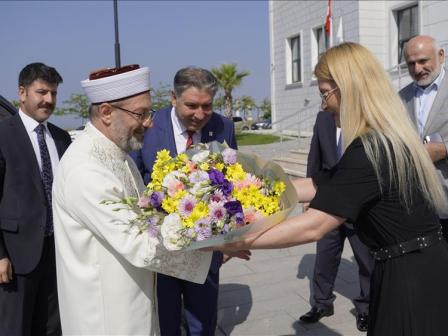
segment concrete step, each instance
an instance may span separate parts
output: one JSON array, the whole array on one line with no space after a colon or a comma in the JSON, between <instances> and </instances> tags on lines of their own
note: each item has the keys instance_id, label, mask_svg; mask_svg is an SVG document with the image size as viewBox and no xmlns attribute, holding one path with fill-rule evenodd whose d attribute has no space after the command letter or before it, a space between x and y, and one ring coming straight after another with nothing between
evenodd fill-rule
<instances>
[{"instance_id":1,"label":"concrete step","mask_svg":"<svg viewBox=\"0 0 448 336\"><path fill-rule=\"evenodd\" d=\"M289 157L282 157L274 158L273 160L283 168L287 174L297 176L303 177L307 175L306 174L307 161L302 159L292 158L288 156Z\"/></svg>"},{"instance_id":2,"label":"concrete step","mask_svg":"<svg viewBox=\"0 0 448 336\"><path fill-rule=\"evenodd\" d=\"M288 175L295 177L306 177L306 172L296 170L288 169L284 169L285 173Z\"/></svg>"},{"instance_id":3,"label":"concrete step","mask_svg":"<svg viewBox=\"0 0 448 336\"><path fill-rule=\"evenodd\" d=\"M303 161L307 161L309 152L309 149L293 149L295 150L290 150L287 155L287 157L297 159Z\"/></svg>"}]
</instances>

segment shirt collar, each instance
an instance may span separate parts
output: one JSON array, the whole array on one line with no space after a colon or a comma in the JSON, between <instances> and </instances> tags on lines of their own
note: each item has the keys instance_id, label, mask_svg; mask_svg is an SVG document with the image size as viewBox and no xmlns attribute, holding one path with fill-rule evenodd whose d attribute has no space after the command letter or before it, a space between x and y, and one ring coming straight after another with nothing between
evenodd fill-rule
<instances>
[{"instance_id":1,"label":"shirt collar","mask_svg":"<svg viewBox=\"0 0 448 336\"><path fill-rule=\"evenodd\" d=\"M445 74L445 70L443 66L442 66L439 74L433 82L425 88L423 88L415 83L414 81L414 86L417 91L426 92L428 92L432 90L433 89L438 90L438 89L440 86Z\"/></svg>"},{"instance_id":2,"label":"shirt collar","mask_svg":"<svg viewBox=\"0 0 448 336\"><path fill-rule=\"evenodd\" d=\"M187 129L182 123L178 117L175 110L175 107L172 107L171 112L171 117L173 126L173 130L175 134L181 135L186 134ZM198 131L194 132L197 133L197 132Z\"/></svg>"},{"instance_id":3,"label":"shirt collar","mask_svg":"<svg viewBox=\"0 0 448 336\"><path fill-rule=\"evenodd\" d=\"M47 132L50 134L48 128L47 121L45 120L44 122L40 123L28 115L20 109L19 110L19 115L28 133L33 133L38 125L41 124L43 124Z\"/></svg>"}]
</instances>

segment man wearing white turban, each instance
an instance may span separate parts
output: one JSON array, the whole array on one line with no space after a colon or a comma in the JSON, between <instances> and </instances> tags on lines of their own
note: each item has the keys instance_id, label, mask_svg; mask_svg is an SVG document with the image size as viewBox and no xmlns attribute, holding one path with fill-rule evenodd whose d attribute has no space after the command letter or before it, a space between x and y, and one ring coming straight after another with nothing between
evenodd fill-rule
<instances>
[{"instance_id":1,"label":"man wearing white turban","mask_svg":"<svg viewBox=\"0 0 448 336\"><path fill-rule=\"evenodd\" d=\"M62 330L64 335L159 335L156 303L154 271L199 283L204 283L210 264L211 252L168 252L158 240L146 234L139 235L128 228L128 222L136 216L129 210L113 211L117 206L101 204L105 200L118 201L126 197L137 197L145 187L133 161L126 153L141 148L145 129L152 126L152 114L149 90L149 69L133 65L120 68L106 69L92 73L89 78L81 83L92 104L90 111L90 122L62 158L54 182L53 194L54 228L56 243L57 274Z\"/></svg>"}]
</instances>

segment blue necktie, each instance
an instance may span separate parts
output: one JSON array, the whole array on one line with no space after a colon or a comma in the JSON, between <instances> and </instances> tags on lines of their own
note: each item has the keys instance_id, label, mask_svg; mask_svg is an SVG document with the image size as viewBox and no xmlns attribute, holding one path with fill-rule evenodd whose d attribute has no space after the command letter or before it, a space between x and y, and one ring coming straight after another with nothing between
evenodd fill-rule
<instances>
[{"instance_id":1,"label":"blue necktie","mask_svg":"<svg viewBox=\"0 0 448 336\"><path fill-rule=\"evenodd\" d=\"M45 235L48 236L52 235L53 231L53 217L51 203L52 205L52 188L53 176L52 169L51 160L47 145L45 139L45 127L42 123L35 128L37 135L38 143L40 151L42 171L41 169L41 177L45 193L47 200L47 214L45 231Z\"/></svg>"},{"instance_id":2,"label":"blue necktie","mask_svg":"<svg viewBox=\"0 0 448 336\"><path fill-rule=\"evenodd\" d=\"M338 139L337 146L337 156L338 162L342 156L342 133L341 133Z\"/></svg>"}]
</instances>

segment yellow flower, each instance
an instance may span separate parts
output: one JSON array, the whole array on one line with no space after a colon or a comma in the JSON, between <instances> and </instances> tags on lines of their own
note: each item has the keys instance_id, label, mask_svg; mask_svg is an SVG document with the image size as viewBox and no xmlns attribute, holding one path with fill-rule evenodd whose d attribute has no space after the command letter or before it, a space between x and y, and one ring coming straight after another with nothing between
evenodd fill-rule
<instances>
[{"instance_id":1,"label":"yellow flower","mask_svg":"<svg viewBox=\"0 0 448 336\"><path fill-rule=\"evenodd\" d=\"M286 190L286 186L284 182L280 181L276 181L278 182L275 182L273 187L274 193L278 196L279 196Z\"/></svg>"},{"instance_id":2,"label":"yellow flower","mask_svg":"<svg viewBox=\"0 0 448 336\"><path fill-rule=\"evenodd\" d=\"M236 164L228 166L227 168L226 175L227 179L228 179L233 182L236 181L243 180L245 176L246 173L244 171L242 167L239 163L236 163Z\"/></svg>"},{"instance_id":3,"label":"yellow flower","mask_svg":"<svg viewBox=\"0 0 448 336\"><path fill-rule=\"evenodd\" d=\"M186 196L188 192L185 190L180 190L178 191L174 194L172 198L177 201L181 199L185 196Z\"/></svg>"},{"instance_id":4,"label":"yellow flower","mask_svg":"<svg viewBox=\"0 0 448 336\"><path fill-rule=\"evenodd\" d=\"M222 172L223 168L224 170L225 165L223 163L219 162L215 164L215 168L220 171Z\"/></svg>"},{"instance_id":5,"label":"yellow flower","mask_svg":"<svg viewBox=\"0 0 448 336\"><path fill-rule=\"evenodd\" d=\"M186 228L192 228L194 225L194 221L189 217L182 220L182 226Z\"/></svg>"},{"instance_id":6,"label":"yellow flower","mask_svg":"<svg viewBox=\"0 0 448 336\"><path fill-rule=\"evenodd\" d=\"M192 221L193 221L193 223L202 218L207 216L209 211L207 204L206 204L203 202L198 202L188 218Z\"/></svg>"},{"instance_id":7,"label":"yellow flower","mask_svg":"<svg viewBox=\"0 0 448 336\"><path fill-rule=\"evenodd\" d=\"M206 162L204 162L200 164L199 167L200 169L204 171L208 171L209 169L209 164Z\"/></svg>"},{"instance_id":8,"label":"yellow flower","mask_svg":"<svg viewBox=\"0 0 448 336\"><path fill-rule=\"evenodd\" d=\"M165 162L170 160L173 158L170 155L170 151L166 149L164 149L157 152L157 158L156 163L161 162Z\"/></svg>"},{"instance_id":9,"label":"yellow flower","mask_svg":"<svg viewBox=\"0 0 448 336\"><path fill-rule=\"evenodd\" d=\"M178 201L173 199L174 198L166 197L162 202L162 208L169 213L172 213L176 211L178 203Z\"/></svg>"}]
</instances>

